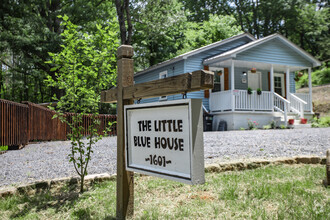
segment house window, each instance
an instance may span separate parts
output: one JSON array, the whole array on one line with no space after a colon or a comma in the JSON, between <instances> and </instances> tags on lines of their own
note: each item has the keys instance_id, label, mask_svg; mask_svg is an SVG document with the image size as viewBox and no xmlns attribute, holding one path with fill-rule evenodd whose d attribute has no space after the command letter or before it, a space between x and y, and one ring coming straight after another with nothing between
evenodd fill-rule
<instances>
[{"instance_id":1,"label":"house window","mask_svg":"<svg viewBox=\"0 0 330 220\"><path fill-rule=\"evenodd\" d=\"M284 77L284 74L274 73L274 92L275 92L280 95L284 97L285 95Z\"/></svg>"},{"instance_id":2,"label":"house window","mask_svg":"<svg viewBox=\"0 0 330 220\"><path fill-rule=\"evenodd\" d=\"M224 68L214 67L210 67L209 70L213 72L214 72L214 88L213 86L212 92L216 92L223 91L224 89Z\"/></svg>"},{"instance_id":3,"label":"house window","mask_svg":"<svg viewBox=\"0 0 330 220\"><path fill-rule=\"evenodd\" d=\"M164 72L160 72L159 75L159 79L163 79L168 77L168 75L167 71L162 71ZM167 96L162 96L158 99L161 101L167 100Z\"/></svg>"},{"instance_id":4,"label":"house window","mask_svg":"<svg viewBox=\"0 0 330 220\"><path fill-rule=\"evenodd\" d=\"M249 87L253 90L257 90L258 88L262 89L262 76L261 72L252 73L251 71L248 71L248 87Z\"/></svg>"}]
</instances>

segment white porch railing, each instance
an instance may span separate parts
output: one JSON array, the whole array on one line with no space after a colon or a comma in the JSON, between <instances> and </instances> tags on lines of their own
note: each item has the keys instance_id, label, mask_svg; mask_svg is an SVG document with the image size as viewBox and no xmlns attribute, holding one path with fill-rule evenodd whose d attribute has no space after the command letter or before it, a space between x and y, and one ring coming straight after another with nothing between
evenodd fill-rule
<instances>
[{"instance_id":1,"label":"white porch railing","mask_svg":"<svg viewBox=\"0 0 330 220\"><path fill-rule=\"evenodd\" d=\"M296 96L307 103L307 104L304 105L304 111L307 112L312 112L312 105L310 103L310 95L307 93L294 93L295 97Z\"/></svg>"},{"instance_id":2,"label":"white porch railing","mask_svg":"<svg viewBox=\"0 0 330 220\"><path fill-rule=\"evenodd\" d=\"M235 101L235 109L238 110L248 110L267 111L272 110L271 96L271 92L266 91L262 91L262 92L259 96L256 91L253 91L252 94L247 94L249 93L245 90L238 90L234 93Z\"/></svg>"},{"instance_id":3,"label":"white porch railing","mask_svg":"<svg viewBox=\"0 0 330 220\"><path fill-rule=\"evenodd\" d=\"M232 109L231 104L231 100L232 94L231 90L229 90L225 91L212 93L211 92L209 102L210 110L213 111L221 111L230 110Z\"/></svg>"},{"instance_id":4,"label":"white porch railing","mask_svg":"<svg viewBox=\"0 0 330 220\"><path fill-rule=\"evenodd\" d=\"M288 120L287 115L288 106L290 103L290 102L281 96L279 95L275 92L274 93L274 110L277 111L278 111L284 114L284 121L286 124Z\"/></svg>"},{"instance_id":5,"label":"white porch railing","mask_svg":"<svg viewBox=\"0 0 330 220\"><path fill-rule=\"evenodd\" d=\"M234 90L234 92L227 90L228 91L216 92L210 94L210 109L212 112L221 111L225 111L232 110L232 103L231 101L234 96L234 107L235 111L272 111L274 110L283 113L286 121L287 117L287 112L290 110L299 115L302 119L304 116L304 111L310 111L310 108L305 100L309 100L309 94L299 94L300 98L294 94L290 94L288 100L284 98L276 93L272 94L272 93L268 91L263 91L259 96L255 90L250 94L245 90Z\"/></svg>"},{"instance_id":6,"label":"white porch railing","mask_svg":"<svg viewBox=\"0 0 330 220\"><path fill-rule=\"evenodd\" d=\"M226 91L211 93L209 102L210 104L210 110L214 112L215 111L221 111L232 110L232 105L231 101L234 96L234 109L240 111L272 111L273 107L272 98L272 93L268 91L262 91L262 95L258 95L254 90L252 94L248 94L246 90L234 90L233 95L231 89Z\"/></svg>"},{"instance_id":7,"label":"white porch railing","mask_svg":"<svg viewBox=\"0 0 330 220\"><path fill-rule=\"evenodd\" d=\"M299 115L299 117L304 118L304 105L307 105L307 102L306 102L295 95L294 94L290 94L289 98L290 104L290 110Z\"/></svg>"}]
</instances>

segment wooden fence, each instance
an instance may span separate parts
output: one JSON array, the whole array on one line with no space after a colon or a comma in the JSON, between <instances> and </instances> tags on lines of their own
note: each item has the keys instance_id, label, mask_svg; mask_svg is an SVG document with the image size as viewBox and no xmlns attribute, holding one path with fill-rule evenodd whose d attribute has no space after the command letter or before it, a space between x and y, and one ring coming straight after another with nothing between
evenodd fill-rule
<instances>
[{"instance_id":1,"label":"wooden fence","mask_svg":"<svg viewBox=\"0 0 330 220\"><path fill-rule=\"evenodd\" d=\"M25 145L29 142L28 131L28 115L29 109L27 105L17 103L6 100L0 99L0 146L6 146L21 145Z\"/></svg>"},{"instance_id":2,"label":"wooden fence","mask_svg":"<svg viewBox=\"0 0 330 220\"><path fill-rule=\"evenodd\" d=\"M111 122L114 124L112 124L110 132L107 134L111 136L116 135L117 131L116 130L116 123L113 123L114 122L115 122L117 117L115 115L111 115L101 114L95 117L100 121L100 124L98 128L98 133L104 135L104 132L103 132L110 122ZM84 129L83 131L83 135L86 136L90 134L89 130L88 129L92 122L92 115L84 115L82 119L82 121L80 125L82 125ZM71 122L74 115L73 113L66 113L67 120ZM69 132L70 134L71 130L68 126L67 131L68 134Z\"/></svg>"},{"instance_id":3,"label":"wooden fence","mask_svg":"<svg viewBox=\"0 0 330 220\"><path fill-rule=\"evenodd\" d=\"M67 140L67 136L71 131L69 127L58 119L52 119L55 113L56 112L49 109L30 102L25 102L22 104L0 99L0 146L26 145L30 141L36 141ZM103 132L109 122L114 122L116 121L116 115L107 115L103 114L96 117L100 120L100 125L98 129L99 134L104 134ZM92 115L85 115L82 120L82 124L84 128L84 136L88 136L88 129L92 121L91 118ZM116 135L116 124L113 123L111 130L107 135ZM66 113L66 117L71 120L73 113Z\"/></svg>"},{"instance_id":4,"label":"wooden fence","mask_svg":"<svg viewBox=\"0 0 330 220\"><path fill-rule=\"evenodd\" d=\"M55 140L66 140L66 136L67 132L66 124L62 123L58 118L52 119L56 112L49 109L30 102L23 102L28 105L29 109L28 123L29 127L28 131L29 133L29 141L38 140L46 141Z\"/></svg>"}]
</instances>

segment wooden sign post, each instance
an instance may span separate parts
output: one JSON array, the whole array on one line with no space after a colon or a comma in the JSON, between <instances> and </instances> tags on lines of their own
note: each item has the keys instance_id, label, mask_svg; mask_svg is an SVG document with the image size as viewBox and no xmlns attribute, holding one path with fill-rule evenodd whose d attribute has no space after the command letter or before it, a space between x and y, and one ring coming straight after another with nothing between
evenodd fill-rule
<instances>
[{"instance_id":1,"label":"wooden sign post","mask_svg":"<svg viewBox=\"0 0 330 220\"><path fill-rule=\"evenodd\" d=\"M203 90L213 88L213 73L205 70L200 70L175 76L134 85L133 84L134 79L133 58L133 48L128 45L123 45L118 48L117 54L118 58L117 65L118 70L117 81L117 87L113 89L101 92L101 102L106 103L110 103L117 102L117 194L116 217L119 219L124 219L128 216L132 216L134 208L134 183L133 172L126 171L125 164L125 142L124 119L124 106L133 104L133 100L137 99L164 96Z\"/></svg>"}]
</instances>

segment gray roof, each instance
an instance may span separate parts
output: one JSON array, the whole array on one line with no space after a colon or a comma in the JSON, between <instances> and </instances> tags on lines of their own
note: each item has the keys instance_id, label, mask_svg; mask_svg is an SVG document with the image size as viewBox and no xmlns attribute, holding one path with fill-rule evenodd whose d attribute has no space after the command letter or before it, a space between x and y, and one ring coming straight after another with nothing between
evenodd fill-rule
<instances>
[{"instance_id":1,"label":"gray roof","mask_svg":"<svg viewBox=\"0 0 330 220\"><path fill-rule=\"evenodd\" d=\"M244 33L216 42L205 46L188 52L178 56L171 59L152 66L146 69L139 72L135 73L135 76L141 75L152 70L154 70L159 68L176 62L181 60L186 59L191 56L195 55L204 51L207 50L211 49L240 38L247 37L254 41L256 40L251 34L247 33Z\"/></svg>"}]
</instances>

